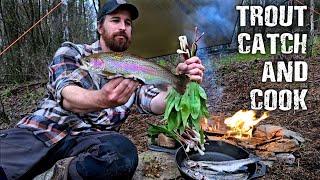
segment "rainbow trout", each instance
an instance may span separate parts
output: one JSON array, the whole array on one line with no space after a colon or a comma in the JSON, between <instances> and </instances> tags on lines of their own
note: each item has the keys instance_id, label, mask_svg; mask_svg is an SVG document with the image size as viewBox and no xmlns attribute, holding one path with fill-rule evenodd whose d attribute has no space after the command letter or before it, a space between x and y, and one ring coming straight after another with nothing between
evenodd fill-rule
<instances>
[{"instance_id":1,"label":"rainbow trout","mask_svg":"<svg viewBox=\"0 0 320 180\"><path fill-rule=\"evenodd\" d=\"M195 169L191 169L186 167L181 167L181 169L182 171L190 176L195 179L208 180L244 180L248 179L249 175L250 175L249 172L241 172L231 173L221 172L203 169L199 168Z\"/></svg>"},{"instance_id":2,"label":"rainbow trout","mask_svg":"<svg viewBox=\"0 0 320 180\"><path fill-rule=\"evenodd\" d=\"M145 84L152 84L159 88L163 90L169 85L173 86L177 90L180 92L184 91L187 78L187 75L174 75L168 70L156 64L139 57L131 55L127 53L109 52L111 53L99 53L91 55L81 59L82 65L80 68L102 75L106 78L111 79L115 77L122 76L125 78L131 78L136 79Z\"/></svg>"},{"instance_id":3,"label":"rainbow trout","mask_svg":"<svg viewBox=\"0 0 320 180\"><path fill-rule=\"evenodd\" d=\"M190 167L191 168L200 168L207 169L219 172L234 172L238 170L247 165L258 162L259 160L259 158L255 157L248 157L250 158L236 160L224 161L198 161L188 160L185 162L186 166Z\"/></svg>"}]
</instances>

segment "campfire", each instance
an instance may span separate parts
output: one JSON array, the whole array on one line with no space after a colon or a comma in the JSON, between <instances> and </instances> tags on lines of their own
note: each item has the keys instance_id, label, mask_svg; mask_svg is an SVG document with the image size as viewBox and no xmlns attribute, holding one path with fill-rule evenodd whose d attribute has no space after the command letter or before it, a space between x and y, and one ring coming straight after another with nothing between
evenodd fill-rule
<instances>
[{"instance_id":1,"label":"campfire","mask_svg":"<svg viewBox=\"0 0 320 180\"><path fill-rule=\"evenodd\" d=\"M257 124L262 120L267 118L269 114L265 113L258 119L256 117L256 113L253 111L245 111L241 110L236 113L236 114L229 118L226 118L224 122L230 129L228 132L229 135L233 135L237 138L241 138L244 136L251 138L252 137L252 133L253 127Z\"/></svg>"},{"instance_id":2,"label":"campfire","mask_svg":"<svg viewBox=\"0 0 320 180\"><path fill-rule=\"evenodd\" d=\"M261 177L265 175L266 171L266 166L272 166L275 161L290 164L296 163L296 158L293 153L298 150L300 146L304 141L300 134L279 126L263 123L269 117L269 113L257 113L250 111L241 110L232 115L226 115L222 113L214 115L207 119L201 119L200 124L205 134L207 139L204 145L205 149L203 155L197 151L187 151L187 148L181 147L174 151L176 163L182 177L197 179L245 179L253 177ZM150 145L150 149L157 151L169 152L168 149L163 150L162 147L175 147L176 142L163 134L159 134L157 139L158 147Z\"/></svg>"},{"instance_id":3,"label":"campfire","mask_svg":"<svg viewBox=\"0 0 320 180\"><path fill-rule=\"evenodd\" d=\"M222 140L228 143L234 144L250 150L262 158L267 165L271 166L274 161L281 161L292 165L295 161L295 158L293 154L300 146L304 141L300 134L297 133L282 127L269 124L259 125L262 124L263 120L269 117L268 113L263 113L258 116L254 111L239 110L233 116L227 117L222 113L218 115L213 115L208 119L201 119L201 127L205 132L209 140Z\"/></svg>"}]
</instances>

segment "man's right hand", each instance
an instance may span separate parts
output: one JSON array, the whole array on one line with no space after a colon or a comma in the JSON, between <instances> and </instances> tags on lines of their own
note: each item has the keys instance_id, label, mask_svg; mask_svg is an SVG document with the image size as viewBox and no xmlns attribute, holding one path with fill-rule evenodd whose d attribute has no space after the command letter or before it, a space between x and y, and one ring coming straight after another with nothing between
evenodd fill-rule
<instances>
[{"instance_id":1,"label":"man's right hand","mask_svg":"<svg viewBox=\"0 0 320 180\"><path fill-rule=\"evenodd\" d=\"M136 81L131 79L126 79L121 77L110 80L107 84L105 84L99 92L102 98L100 99L104 101L105 102L100 102L102 106L107 107L114 107L125 104L129 99L135 91L139 85L139 82Z\"/></svg>"},{"instance_id":2,"label":"man's right hand","mask_svg":"<svg viewBox=\"0 0 320 180\"><path fill-rule=\"evenodd\" d=\"M122 105L126 103L135 91L140 84L136 81L131 79L127 79L120 77L111 80L107 83L99 90L89 90L78 86L72 85L65 87L62 91L63 101L62 103L64 108L73 112L78 113L84 113L97 111Z\"/></svg>"}]
</instances>

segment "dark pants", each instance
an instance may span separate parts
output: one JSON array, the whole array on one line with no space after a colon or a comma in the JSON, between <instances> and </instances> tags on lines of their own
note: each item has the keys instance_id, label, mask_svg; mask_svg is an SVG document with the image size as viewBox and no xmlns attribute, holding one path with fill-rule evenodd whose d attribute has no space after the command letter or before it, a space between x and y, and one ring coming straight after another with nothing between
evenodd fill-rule
<instances>
[{"instance_id":1,"label":"dark pants","mask_svg":"<svg viewBox=\"0 0 320 180\"><path fill-rule=\"evenodd\" d=\"M3 130L0 131L0 179L7 177L9 179L31 179L37 175L47 170L57 162L58 160L69 157L75 157L70 164L68 174L69 179L131 179L138 164L138 159L137 150L133 143L130 140L116 132L96 132L84 133L74 136L69 135L52 147L48 147L34 136L32 132L26 129L14 128L13 129Z\"/></svg>"}]
</instances>

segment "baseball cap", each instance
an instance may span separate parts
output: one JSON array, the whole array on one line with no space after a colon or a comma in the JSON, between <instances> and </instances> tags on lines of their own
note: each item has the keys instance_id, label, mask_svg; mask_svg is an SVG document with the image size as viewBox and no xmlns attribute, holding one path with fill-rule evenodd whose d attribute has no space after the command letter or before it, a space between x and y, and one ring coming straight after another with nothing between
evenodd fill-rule
<instances>
[{"instance_id":1,"label":"baseball cap","mask_svg":"<svg viewBox=\"0 0 320 180\"><path fill-rule=\"evenodd\" d=\"M109 14L113 12L117 9L121 7L122 8L126 9L130 12L132 20L135 20L139 15L138 10L134 5L130 4L125 0L108 0L99 11L97 20L100 21L103 16L107 14Z\"/></svg>"}]
</instances>

